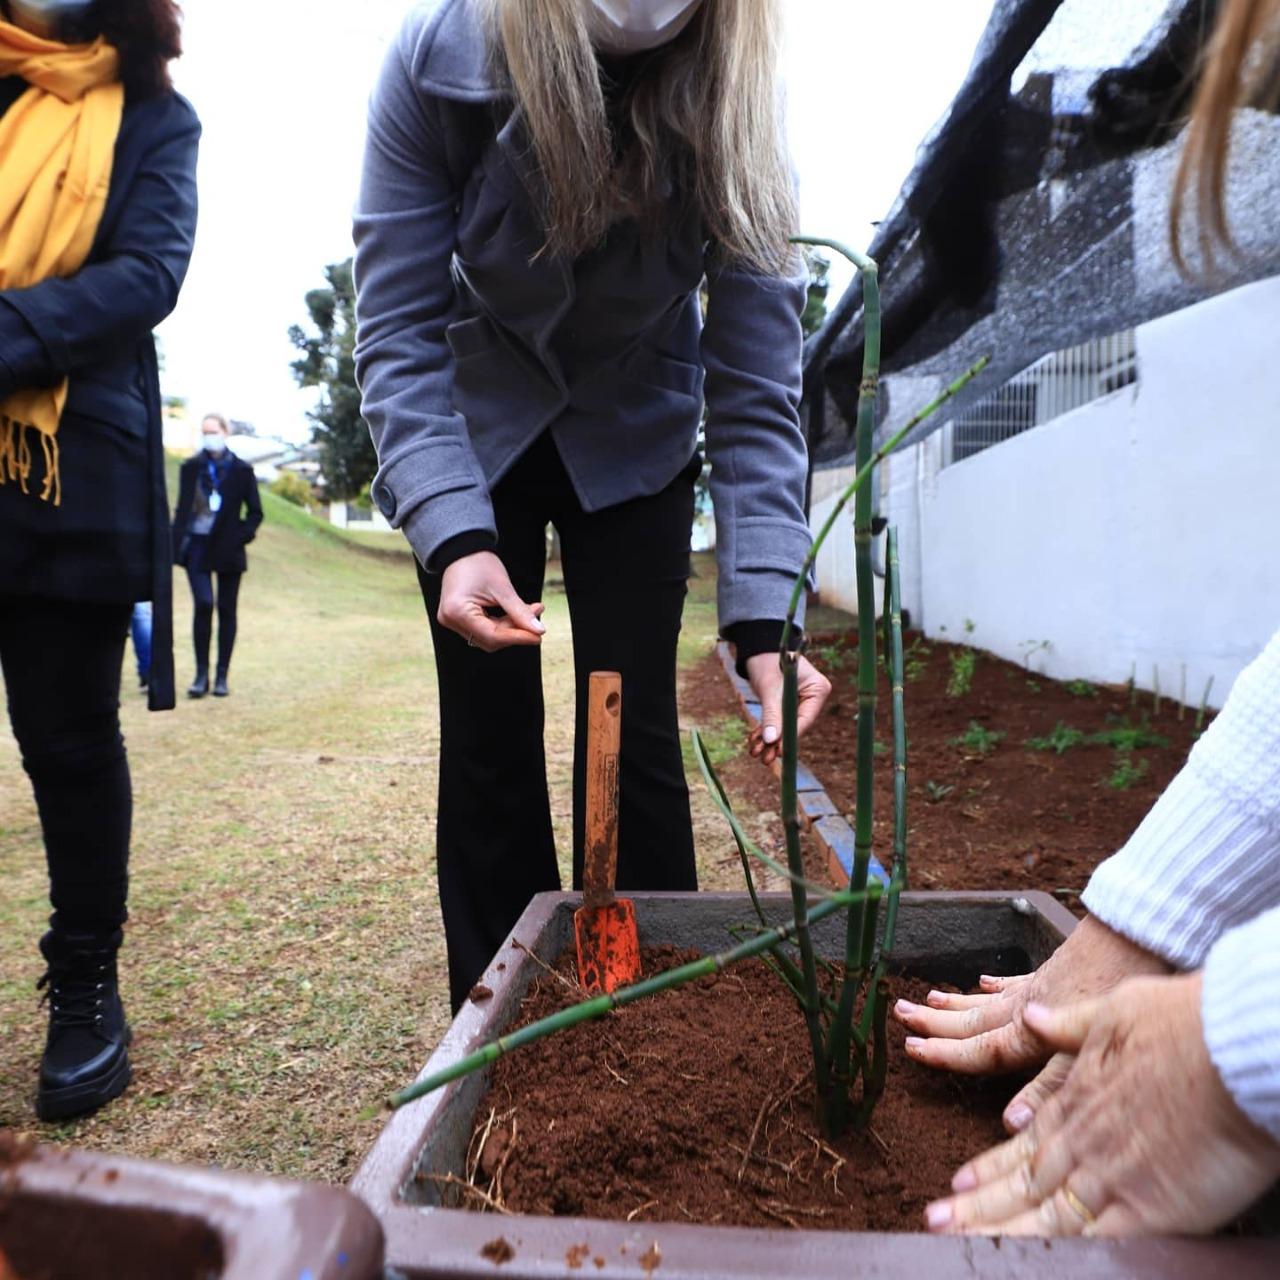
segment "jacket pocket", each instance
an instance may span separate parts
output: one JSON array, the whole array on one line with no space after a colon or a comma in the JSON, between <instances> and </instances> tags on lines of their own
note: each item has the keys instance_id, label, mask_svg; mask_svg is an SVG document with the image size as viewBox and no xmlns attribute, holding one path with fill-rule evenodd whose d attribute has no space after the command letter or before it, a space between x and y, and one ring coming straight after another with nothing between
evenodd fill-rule
<instances>
[{"instance_id":1,"label":"jacket pocket","mask_svg":"<svg viewBox=\"0 0 1280 1280\"><path fill-rule=\"evenodd\" d=\"M65 412L101 423L106 423L128 434L142 439L148 435L148 412L146 403L140 391L119 376L98 378L91 373L78 373L70 377Z\"/></svg>"},{"instance_id":2,"label":"jacket pocket","mask_svg":"<svg viewBox=\"0 0 1280 1280\"><path fill-rule=\"evenodd\" d=\"M489 319L483 315L477 315L449 325L446 330L446 339L456 359L463 360L471 356L482 354L498 341L497 336Z\"/></svg>"},{"instance_id":3,"label":"jacket pocket","mask_svg":"<svg viewBox=\"0 0 1280 1280\"><path fill-rule=\"evenodd\" d=\"M654 350L643 350L626 371L639 382L693 398L701 398L704 376L702 366Z\"/></svg>"}]
</instances>

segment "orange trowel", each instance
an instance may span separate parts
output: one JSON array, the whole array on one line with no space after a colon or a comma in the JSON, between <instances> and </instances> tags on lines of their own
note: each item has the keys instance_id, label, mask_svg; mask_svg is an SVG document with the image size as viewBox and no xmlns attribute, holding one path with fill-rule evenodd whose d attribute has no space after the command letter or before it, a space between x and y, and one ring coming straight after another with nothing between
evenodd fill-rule
<instances>
[{"instance_id":1,"label":"orange trowel","mask_svg":"<svg viewBox=\"0 0 1280 1280\"><path fill-rule=\"evenodd\" d=\"M639 979L640 954L634 903L614 896L618 852L619 758L621 734L621 675L613 672L597 672L590 674L586 767L583 903L574 915L579 983L590 994L610 993Z\"/></svg>"}]
</instances>

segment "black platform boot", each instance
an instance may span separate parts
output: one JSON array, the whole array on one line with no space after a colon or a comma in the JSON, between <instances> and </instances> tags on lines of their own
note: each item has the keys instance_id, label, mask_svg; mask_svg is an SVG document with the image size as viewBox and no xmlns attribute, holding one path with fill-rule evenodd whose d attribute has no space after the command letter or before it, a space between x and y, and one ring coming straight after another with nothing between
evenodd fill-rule
<instances>
[{"instance_id":1,"label":"black platform boot","mask_svg":"<svg viewBox=\"0 0 1280 1280\"><path fill-rule=\"evenodd\" d=\"M194 699L204 698L210 691L209 678L207 669L199 669L194 680L187 690L188 697Z\"/></svg>"},{"instance_id":2,"label":"black platform boot","mask_svg":"<svg viewBox=\"0 0 1280 1280\"><path fill-rule=\"evenodd\" d=\"M228 678L226 671L219 669L216 674L215 682L213 688L213 695L216 697L225 697L229 696Z\"/></svg>"},{"instance_id":3,"label":"black platform boot","mask_svg":"<svg viewBox=\"0 0 1280 1280\"><path fill-rule=\"evenodd\" d=\"M127 1048L131 1036L118 991L116 957L122 934L118 931L110 935L75 935L50 930L39 943L48 967L38 986L45 988L50 1014L48 1037L40 1071L36 1108L40 1120L58 1120L92 1111L121 1094L132 1078Z\"/></svg>"}]
</instances>

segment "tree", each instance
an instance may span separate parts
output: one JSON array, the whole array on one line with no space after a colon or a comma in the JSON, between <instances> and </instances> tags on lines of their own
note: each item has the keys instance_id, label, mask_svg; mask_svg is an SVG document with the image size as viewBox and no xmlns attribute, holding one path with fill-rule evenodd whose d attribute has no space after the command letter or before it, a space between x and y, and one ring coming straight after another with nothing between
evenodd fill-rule
<instances>
[{"instance_id":1,"label":"tree","mask_svg":"<svg viewBox=\"0 0 1280 1280\"><path fill-rule=\"evenodd\" d=\"M827 299L830 287L829 282L830 261L822 253L810 248L805 250L805 259L810 275L807 304L801 318L803 332L807 338L819 330L825 321L827 313Z\"/></svg>"},{"instance_id":2,"label":"tree","mask_svg":"<svg viewBox=\"0 0 1280 1280\"><path fill-rule=\"evenodd\" d=\"M315 333L293 325L289 331L290 342L303 354L291 366L300 387L320 389L320 404L308 414L313 424L313 440L319 445L322 472L331 498L353 500L366 488L377 470L377 460L367 424L361 414L361 401L355 375L354 350L356 331L352 260L325 267L327 286L308 292L305 301Z\"/></svg>"}]
</instances>

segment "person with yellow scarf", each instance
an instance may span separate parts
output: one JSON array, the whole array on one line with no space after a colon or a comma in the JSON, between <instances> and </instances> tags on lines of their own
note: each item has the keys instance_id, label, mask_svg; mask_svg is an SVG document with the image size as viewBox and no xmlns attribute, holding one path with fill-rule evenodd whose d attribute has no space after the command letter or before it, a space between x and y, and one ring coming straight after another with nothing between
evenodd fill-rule
<instances>
[{"instance_id":1,"label":"person with yellow scarf","mask_svg":"<svg viewBox=\"0 0 1280 1280\"><path fill-rule=\"evenodd\" d=\"M180 53L180 18L175 0L0 0L0 658L12 727L35 794L47 856L53 913L41 943L50 1020L36 1097L37 1115L50 1121L92 1110L124 1091L130 1080L129 1031L117 985L116 958L125 925L132 793L117 711L124 645L134 601L152 600L155 625L149 698L153 710L173 707L170 551L162 447L158 372L152 329L174 308L192 251L196 219L196 152L201 127L191 106L172 91L167 64Z\"/></svg>"}]
</instances>

